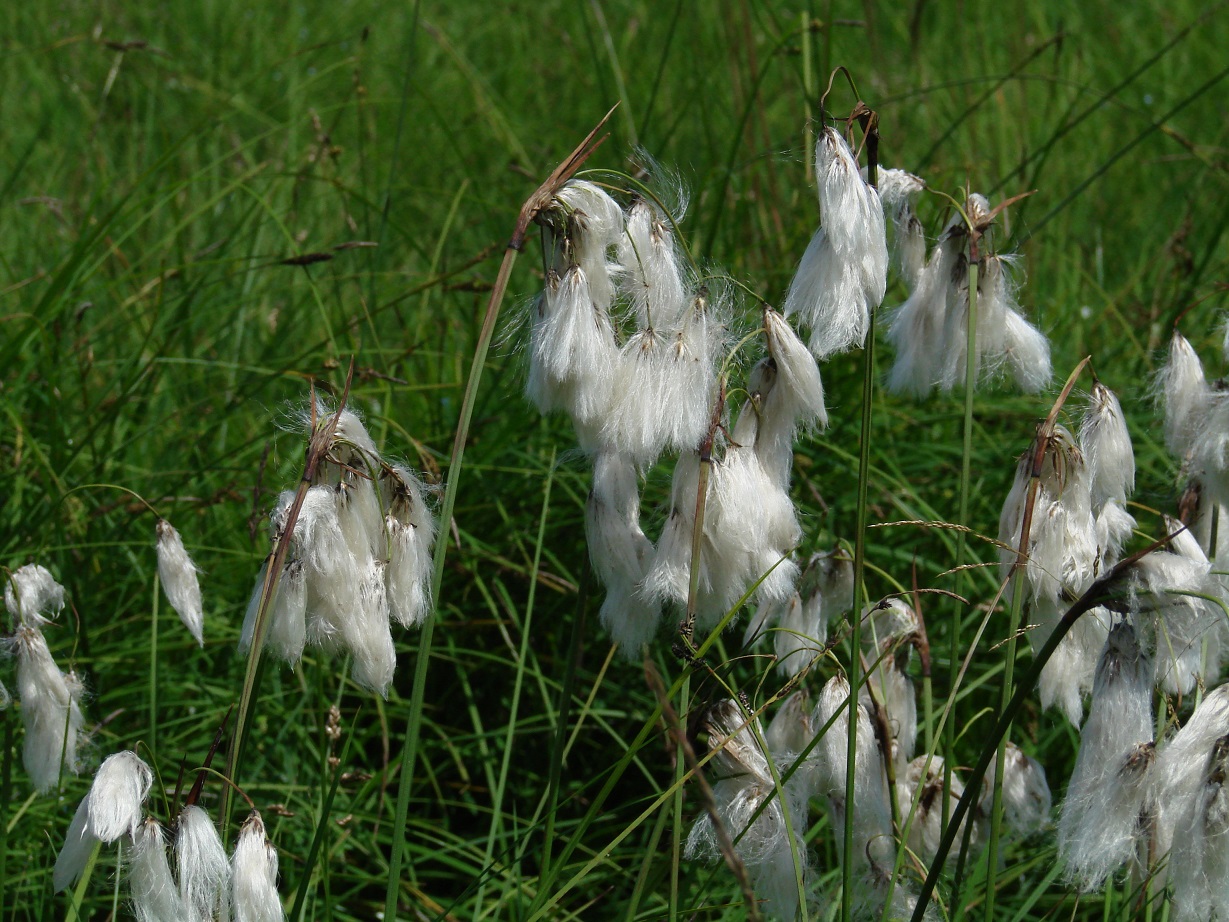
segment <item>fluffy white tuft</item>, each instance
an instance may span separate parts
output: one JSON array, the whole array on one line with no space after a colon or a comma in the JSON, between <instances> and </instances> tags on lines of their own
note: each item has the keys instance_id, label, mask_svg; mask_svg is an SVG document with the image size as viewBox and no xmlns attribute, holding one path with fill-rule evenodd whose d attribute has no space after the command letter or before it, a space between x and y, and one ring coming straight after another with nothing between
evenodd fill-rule
<instances>
[{"instance_id":1,"label":"fluffy white tuft","mask_svg":"<svg viewBox=\"0 0 1229 922\"><path fill-rule=\"evenodd\" d=\"M37 564L28 564L12 572L5 583L4 600L6 608L15 621L15 627L36 626L48 623L62 610L64 603L64 589L46 568Z\"/></svg>"},{"instance_id":2,"label":"fluffy white tuft","mask_svg":"<svg viewBox=\"0 0 1229 922\"><path fill-rule=\"evenodd\" d=\"M1135 462L1132 444L1120 403L1114 393L1098 381L1094 384L1080 427L1078 441L1088 467L1092 500L1096 507L1112 500L1122 505L1134 489L1135 475Z\"/></svg>"},{"instance_id":3,"label":"fluffy white tuft","mask_svg":"<svg viewBox=\"0 0 1229 922\"><path fill-rule=\"evenodd\" d=\"M638 659L642 645L655 635L660 618L660 603L637 596L635 589L647 574L655 549L640 527L639 482L635 464L628 454L606 449L595 454L592 486L586 505L585 528L592 564L608 593L599 614L602 622L627 659Z\"/></svg>"},{"instance_id":4,"label":"fluffy white tuft","mask_svg":"<svg viewBox=\"0 0 1229 922\"><path fill-rule=\"evenodd\" d=\"M9 643L18 658L17 689L25 732L23 747L23 763L36 791L46 792L57 784L62 764L68 770L75 773L79 770L78 751L83 735L84 717L80 708L83 686L74 674L60 672L40 631L34 626L21 627Z\"/></svg>"},{"instance_id":5,"label":"fluffy white tuft","mask_svg":"<svg viewBox=\"0 0 1229 922\"><path fill-rule=\"evenodd\" d=\"M944 237L936 247L925 267L919 270L908 299L890 313L886 328L886 337L895 350L895 359L887 379L887 387L892 392L922 398L928 395L940 379L940 360L944 350L943 337L948 288L952 273L960 254L961 238Z\"/></svg>"},{"instance_id":6,"label":"fluffy white tuft","mask_svg":"<svg viewBox=\"0 0 1229 922\"><path fill-rule=\"evenodd\" d=\"M383 490L387 493L385 524L388 545L387 590L391 617L405 628L419 625L430 615L432 604L430 588L433 562L432 551L436 537L436 522L426 501L423 484L410 470L394 464L382 481Z\"/></svg>"},{"instance_id":7,"label":"fluffy white tuft","mask_svg":"<svg viewBox=\"0 0 1229 922\"><path fill-rule=\"evenodd\" d=\"M1085 892L1099 889L1107 878L1136 855L1140 832L1139 823L1146 796L1153 751L1152 708L1153 663L1141 648L1133 630L1126 622L1117 624L1110 633L1098 665L1088 718L1081 732L1080 749L1059 820L1059 854L1066 866L1066 877Z\"/></svg>"},{"instance_id":8,"label":"fluffy white tuft","mask_svg":"<svg viewBox=\"0 0 1229 922\"><path fill-rule=\"evenodd\" d=\"M786 315L797 313L803 325L811 329L810 348L821 360L832 354L862 344L868 328L870 312L881 304L886 288L888 257L884 216L879 194L863 180L852 153L839 133L828 126L816 143L816 167L822 224L804 254L789 288L783 310Z\"/></svg>"},{"instance_id":9,"label":"fluffy white tuft","mask_svg":"<svg viewBox=\"0 0 1229 922\"><path fill-rule=\"evenodd\" d=\"M130 895L138 922L182 922L188 915L171 872L167 857L164 831L156 819L150 817L145 820L134 834L128 869Z\"/></svg>"},{"instance_id":10,"label":"fluffy white tuft","mask_svg":"<svg viewBox=\"0 0 1229 922\"><path fill-rule=\"evenodd\" d=\"M86 796L81 802L75 814L53 872L53 882L56 892L65 889L80 878L95 844L101 842L109 844L123 836L135 836L141 827L143 804L152 783L152 771L134 752L124 751L109 756L100 767Z\"/></svg>"},{"instance_id":11,"label":"fluffy white tuft","mask_svg":"<svg viewBox=\"0 0 1229 922\"><path fill-rule=\"evenodd\" d=\"M929 865L935 857L942 837L944 815L949 816L966 789L955 769L950 772L950 791L944 786L945 764L943 757L921 755L909 762L897 782L897 798L903 821L912 811L913 817L907 843L910 850L921 858L925 865ZM983 832L975 821L970 833L970 849L975 850L979 847ZM966 814L955 841L962 843L965 825L974 818Z\"/></svg>"},{"instance_id":12,"label":"fluffy white tuft","mask_svg":"<svg viewBox=\"0 0 1229 922\"><path fill-rule=\"evenodd\" d=\"M1008 741L1004 755L1002 793L1003 817L1008 830L1015 835L1023 836L1036 832L1048 824L1052 807L1052 797L1044 767L1022 751L1013 743ZM983 783L979 800L979 809L984 816L989 816L994 794L992 785ZM991 780L996 775L997 752L984 777Z\"/></svg>"},{"instance_id":13,"label":"fluffy white tuft","mask_svg":"<svg viewBox=\"0 0 1229 922\"><path fill-rule=\"evenodd\" d=\"M210 922L226 903L230 881L230 867L220 836L205 811L198 805L185 806L179 817L175 839L175 854L180 896L186 913L185 922Z\"/></svg>"},{"instance_id":14,"label":"fluffy white tuft","mask_svg":"<svg viewBox=\"0 0 1229 922\"><path fill-rule=\"evenodd\" d=\"M890 805L884 763L876 738L874 727L866 708L858 705L857 714L853 817L854 839L853 862L859 874L890 874L895 856ZM827 797L832 811L834 829L843 827L846 808L847 757L849 735L849 683L839 674L826 683L818 699L812 720L816 729L829 726L812 753L819 793ZM843 850L843 837L837 837L838 854Z\"/></svg>"},{"instance_id":15,"label":"fluffy white tuft","mask_svg":"<svg viewBox=\"0 0 1229 922\"><path fill-rule=\"evenodd\" d=\"M1164 409L1166 445L1172 453L1183 459L1190 450L1199 431L1213 394L1205 378L1202 363L1191 345L1182 335L1175 333L1171 341L1168 360L1158 374L1154 388Z\"/></svg>"},{"instance_id":16,"label":"fluffy white tuft","mask_svg":"<svg viewBox=\"0 0 1229 922\"><path fill-rule=\"evenodd\" d=\"M198 570L185 549L180 533L165 519L159 519L156 526L157 536L156 549L160 580L169 602L198 644L203 647L203 616L201 592L198 579Z\"/></svg>"},{"instance_id":17,"label":"fluffy white tuft","mask_svg":"<svg viewBox=\"0 0 1229 922\"><path fill-rule=\"evenodd\" d=\"M277 891L278 855L266 833L265 827L258 812L253 811L241 828L231 861L231 879L232 883L231 906L236 922L281 922L284 918L283 908Z\"/></svg>"},{"instance_id":18,"label":"fluffy white tuft","mask_svg":"<svg viewBox=\"0 0 1229 922\"><path fill-rule=\"evenodd\" d=\"M618 245L618 258L621 269L621 283L633 306L641 328L671 329L680 319L686 307L687 296L676 243L668 218L657 212L653 205L645 199L639 199L632 205L627 216L625 232Z\"/></svg>"},{"instance_id":19,"label":"fluffy white tuft","mask_svg":"<svg viewBox=\"0 0 1229 922\"><path fill-rule=\"evenodd\" d=\"M1219 740L1229 734L1229 685L1221 685L1206 696L1185 724L1159 752L1152 776L1151 793L1155 811L1155 856L1163 859L1183 836L1190 835L1189 824L1195 810L1192 804L1199 798L1207 777L1210 756L1214 754ZM1176 852L1169 857L1171 868L1177 856Z\"/></svg>"},{"instance_id":20,"label":"fluffy white tuft","mask_svg":"<svg viewBox=\"0 0 1229 922\"><path fill-rule=\"evenodd\" d=\"M57 857L53 872L53 887L56 893L63 891L80 879L94 847L100 841L90 828L89 821L89 799L88 795L78 806L67 832L64 845Z\"/></svg>"},{"instance_id":21,"label":"fluffy white tuft","mask_svg":"<svg viewBox=\"0 0 1229 922\"><path fill-rule=\"evenodd\" d=\"M745 715L736 701L728 700L711 707L705 722L710 750L715 752L713 796L716 815L746 868L753 887L766 913L773 919L793 920L798 908L798 892L793 854L797 854L806 885L808 857L802 831L805 826L803 804L775 788L767 757L759 743L763 736L756 718ZM719 836L709 812L699 815L688 836L684 855L690 859L714 860L720 856ZM786 823L786 810L790 811L790 828Z\"/></svg>"}]
</instances>

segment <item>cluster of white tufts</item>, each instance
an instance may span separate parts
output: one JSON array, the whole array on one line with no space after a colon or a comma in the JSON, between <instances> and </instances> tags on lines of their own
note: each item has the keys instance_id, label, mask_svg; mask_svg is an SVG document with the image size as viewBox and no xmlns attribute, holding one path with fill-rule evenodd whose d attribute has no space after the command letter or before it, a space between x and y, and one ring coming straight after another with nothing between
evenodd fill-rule
<instances>
[{"instance_id":1,"label":"cluster of white tufts","mask_svg":"<svg viewBox=\"0 0 1229 922\"><path fill-rule=\"evenodd\" d=\"M878 190L864 180L855 157L842 135L831 126L825 127L816 142L815 163L822 223L805 251L786 296L784 314L798 314L801 324L810 330L809 348L821 359L864 343L872 311L879 306L885 296L889 261L883 207Z\"/></svg>"},{"instance_id":2,"label":"cluster of white tufts","mask_svg":"<svg viewBox=\"0 0 1229 922\"><path fill-rule=\"evenodd\" d=\"M96 846L121 842L128 850L129 891L138 922L212 922L219 919L241 922L280 922L285 917L276 887L278 859L259 814L254 810L242 827L232 855L228 860L220 835L205 811L195 804L183 807L169 834L175 869L168 858L168 836L159 820L142 814L154 778L150 767L130 750L108 757L99 768L89 792L76 811L54 869L53 880L56 891L67 889L80 879Z\"/></svg>"},{"instance_id":3,"label":"cluster of white tufts","mask_svg":"<svg viewBox=\"0 0 1229 922\"><path fill-rule=\"evenodd\" d=\"M969 272L969 225L961 214L954 215L942 232L928 260L924 264L925 241L910 200L924 186L918 178L899 170L880 170L883 203L892 210L895 239L893 251L902 277L911 292L906 301L892 311L886 333L897 354L886 384L891 391L923 398L936 388L946 393L964 382L967 373L970 299ZM977 378L985 382L1006 372L1021 390L1032 393L1042 390L1051 380L1050 348L1045 336L1023 317L1016 299L1012 256L978 253L973 368ZM983 195L971 194L965 202L965 212L979 234L991 221L991 208Z\"/></svg>"},{"instance_id":4,"label":"cluster of white tufts","mask_svg":"<svg viewBox=\"0 0 1229 922\"><path fill-rule=\"evenodd\" d=\"M1154 663L1128 623L1113 628L1100 663L1089 717L1081 734L1081 748L1061 814L1059 847L1068 878L1083 890L1095 890L1126 864L1137 881L1149 874L1158 886L1167 884L1175 918L1181 922L1198 922L1229 917L1229 796L1223 789L1229 762L1229 684L1216 688L1201 701L1182 728L1162 742L1153 743L1152 687Z\"/></svg>"},{"instance_id":5,"label":"cluster of white tufts","mask_svg":"<svg viewBox=\"0 0 1229 922\"><path fill-rule=\"evenodd\" d=\"M417 626L431 613L430 578L435 522L426 501L422 482L407 468L383 460L358 415L346 408L334 413L321 403L303 419L313 440L336 420L332 436L300 501L297 490L283 491L271 516L272 548L258 577L243 625L240 649L246 652L253 643L259 614L264 610L264 646L295 666L308 642L331 653L346 652L353 656L353 679L362 686L385 695L396 670L390 619L405 627ZM281 568L266 601L269 567L287 542Z\"/></svg>"},{"instance_id":6,"label":"cluster of white tufts","mask_svg":"<svg viewBox=\"0 0 1229 922\"><path fill-rule=\"evenodd\" d=\"M51 624L64 605L64 589L46 568L30 563L7 575L4 594L5 605L13 621L13 634L3 642L17 660L17 691L24 728L23 764L36 791L45 792L56 786L63 768L75 773L80 770L80 753L84 740L84 719L81 706L85 686L74 672L62 672L55 663L42 632L44 626Z\"/></svg>"},{"instance_id":7,"label":"cluster of white tufts","mask_svg":"<svg viewBox=\"0 0 1229 922\"><path fill-rule=\"evenodd\" d=\"M1134 485L1134 461L1129 434L1118 400L1108 388L1095 384L1077 436L1058 424L1043 445L1035 494L1030 489L1037 450L1036 444L1019 460L1015 480L1004 505L999 528L1004 574L1015 566L1024 522L1029 521L1027 545L1023 549L1024 565L1016 571L1034 653L1040 650L1073 602L1119 561L1123 543L1131 534L1136 522L1126 509L1126 498ZM1092 689L1095 667L1111 627L1112 613L1103 606L1082 615L1062 640L1041 673L1040 690L1044 708L1057 704L1072 723L1079 724L1083 713L1083 696Z\"/></svg>"},{"instance_id":8,"label":"cluster of white tufts","mask_svg":"<svg viewBox=\"0 0 1229 922\"><path fill-rule=\"evenodd\" d=\"M703 722L712 754L714 812L723 829L719 832L710 813L702 812L688 834L686 857L711 860L720 857L725 836L744 865L763 910L773 919L793 919L798 908L798 872L802 873L802 892L810 899L816 888L801 831L807 829L809 802L818 797L826 804L841 861L853 861L853 903L860 918L907 918L913 911L917 895L909 876L896 871L898 840L925 866L935 858L944 818L965 790L958 773L950 771L950 791L944 791L944 758L930 753L912 757L916 734L916 697L902 660L918 627L911 610L895 599L870 607L863 616L868 638L863 655L874 665L858 698L853 808L846 802L850 708L848 682L839 674L827 682L812 710L803 689L790 695L764 731L757 717L734 699L723 702L708 710ZM1004 762L1004 817L1008 833L1026 835L1047 823L1052 801L1043 768L1011 744ZM985 784L972 816L971 849L984 841L993 788ZM848 810L852 808L853 850L845 856L843 832Z\"/></svg>"},{"instance_id":9,"label":"cluster of white tufts","mask_svg":"<svg viewBox=\"0 0 1229 922\"><path fill-rule=\"evenodd\" d=\"M829 625L848 610L853 596L853 560L841 547L830 551L813 554L803 570L795 591L783 600L765 600L760 603L744 634L744 647L752 648L771 639L778 670L785 678L798 674L822 653L829 633Z\"/></svg>"},{"instance_id":10,"label":"cluster of white tufts","mask_svg":"<svg viewBox=\"0 0 1229 922\"><path fill-rule=\"evenodd\" d=\"M700 484L705 483L696 597L699 626L712 627L754 587L758 602L781 603L795 595L799 570L791 556L802 535L788 491L796 431L827 424L818 363L782 314L765 307L759 332L765 355L750 368L743 391L747 395L731 428L725 397L730 384L722 367L731 340L732 298L726 288L691 278L685 269L671 217L647 199L636 198L625 211L601 186L573 180L541 215L546 284L530 319L527 395L543 413L566 412L593 467L592 487L586 507L586 533L594 569L608 591L599 617L624 654L633 659L658 630L664 604L686 605L690 594ZM665 454L677 454L669 514L655 541L641 527L641 476Z\"/></svg>"}]
</instances>

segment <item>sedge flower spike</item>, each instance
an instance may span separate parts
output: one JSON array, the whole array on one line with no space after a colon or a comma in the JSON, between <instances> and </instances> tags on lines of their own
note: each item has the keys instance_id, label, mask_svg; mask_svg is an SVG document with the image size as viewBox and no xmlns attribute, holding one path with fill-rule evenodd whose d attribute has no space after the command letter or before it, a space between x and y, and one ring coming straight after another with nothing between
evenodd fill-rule
<instances>
[{"instance_id":1,"label":"sedge flower spike","mask_svg":"<svg viewBox=\"0 0 1229 922\"><path fill-rule=\"evenodd\" d=\"M57 784L62 766L73 773L79 771L78 754L84 735L84 716L79 705L85 689L76 674L62 672L56 664L41 632L34 625L20 628L7 644L17 657L17 690L25 733L23 745L23 763L35 790L41 793L49 790Z\"/></svg>"},{"instance_id":2,"label":"sedge flower spike","mask_svg":"<svg viewBox=\"0 0 1229 922\"><path fill-rule=\"evenodd\" d=\"M37 564L28 564L11 573L5 581L4 600L6 608L14 620L15 627L30 626L36 627L50 623L62 609L64 604L64 590L47 569Z\"/></svg>"},{"instance_id":3,"label":"sedge flower spike","mask_svg":"<svg viewBox=\"0 0 1229 922\"><path fill-rule=\"evenodd\" d=\"M264 609L266 645L293 666L300 660L305 644L352 656L354 681L366 688L386 696L397 662L390 627L392 619L406 627L421 624L431 611L429 583L436 524L426 501L426 488L409 469L383 460L359 416L347 408L338 414L333 437L304 495L292 532L288 515L296 499L296 491L283 491L270 518L272 548L254 588L241 635L241 652L253 646L258 618ZM290 542L270 598L264 598L269 567L284 542ZM314 415L302 414L312 436L333 418L326 406L318 403Z\"/></svg>"},{"instance_id":4,"label":"sedge flower spike","mask_svg":"<svg viewBox=\"0 0 1229 922\"><path fill-rule=\"evenodd\" d=\"M184 922L210 922L227 902L231 870L220 836L206 812L198 805L185 806L179 817L175 839L175 855L180 897L186 913Z\"/></svg>"},{"instance_id":5,"label":"sedge flower spike","mask_svg":"<svg viewBox=\"0 0 1229 922\"><path fill-rule=\"evenodd\" d=\"M1155 812L1154 850L1158 858L1169 856L1168 867L1173 868L1180 852L1178 845L1192 833L1203 835L1200 831L1190 829L1194 823L1203 819L1198 814L1197 801L1205 794L1212 760L1217 756L1220 740L1229 734L1229 685L1222 685L1205 696L1186 723L1159 751L1151 777L1151 798Z\"/></svg>"},{"instance_id":6,"label":"sedge flower spike","mask_svg":"<svg viewBox=\"0 0 1229 922\"><path fill-rule=\"evenodd\" d=\"M132 846L128 861L129 892L138 922L180 922L191 916L185 909L167 859L165 834L160 822L148 816L132 836Z\"/></svg>"},{"instance_id":7,"label":"sedge flower spike","mask_svg":"<svg viewBox=\"0 0 1229 922\"><path fill-rule=\"evenodd\" d=\"M156 549L160 581L170 604L198 644L203 647L203 609L197 569L186 550L179 532L166 519L159 519L156 525L157 540Z\"/></svg>"},{"instance_id":8,"label":"sedge flower spike","mask_svg":"<svg viewBox=\"0 0 1229 922\"><path fill-rule=\"evenodd\" d=\"M282 922L285 914L277 891L278 853L268 838L264 824L258 812L253 811L241 828L231 861L231 879L232 883L231 908L236 922Z\"/></svg>"},{"instance_id":9,"label":"sedge flower spike","mask_svg":"<svg viewBox=\"0 0 1229 922\"><path fill-rule=\"evenodd\" d=\"M132 751L125 751L109 756L100 767L86 796L80 803L67 834L65 844L58 857L53 874L53 883L56 891L63 890L79 879L95 843L109 844L124 836L135 836L141 827L143 805L151 787L153 777L151 769Z\"/></svg>"},{"instance_id":10,"label":"sedge flower spike","mask_svg":"<svg viewBox=\"0 0 1229 922\"><path fill-rule=\"evenodd\" d=\"M745 866L757 895L771 918L791 921L799 908L793 852L797 854L806 878L807 851L801 834L805 826L802 802L793 800L776 791L768 758L759 741L765 737L756 718L746 714L735 700L727 700L712 707L705 720L709 749L714 752L712 772L718 777L712 788L716 815ZM685 856L689 859L714 860L721 855L720 837L707 811L698 817L686 841ZM785 810L792 811L788 828Z\"/></svg>"},{"instance_id":11,"label":"sedge flower spike","mask_svg":"<svg viewBox=\"0 0 1229 922\"><path fill-rule=\"evenodd\" d=\"M1114 871L1135 856L1139 831L1139 818L1146 799L1153 748L1152 690L1153 665L1129 624L1120 621L1110 633L1097 668L1089 714L1081 732L1080 749L1059 820L1059 854L1066 866L1066 877L1085 892L1098 889Z\"/></svg>"},{"instance_id":12,"label":"sedge flower spike","mask_svg":"<svg viewBox=\"0 0 1229 922\"><path fill-rule=\"evenodd\" d=\"M877 191L863 179L853 154L839 132L828 126L816 141L815 163L822 223L804 253L787 294L783 311L787 315L798 314L802 325L811 331L809 347L820 360L863 343L870 323L870 313L881 304L886 288L888 257L883 207Z\"/></svg>"}]
</instances>

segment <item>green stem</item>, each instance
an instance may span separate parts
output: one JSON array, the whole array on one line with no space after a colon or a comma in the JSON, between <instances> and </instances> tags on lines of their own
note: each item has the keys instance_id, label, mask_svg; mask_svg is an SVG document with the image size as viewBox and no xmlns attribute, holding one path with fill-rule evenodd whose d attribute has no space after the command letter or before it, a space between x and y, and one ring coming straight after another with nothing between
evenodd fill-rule
<instances>
[{"instance_id":1,"label":"green stem","mask_svg":"<svg viewBox=\"0 0 1229 922\"><path fill-rule=\"evenodd\" d=\"M437 609L447 548L447 537L452 520L468 434L486 357L516 258L524 244L528 226L541 211L548 206L564 183L576 172L601 141L594 139L610 117L611 110L523 204L493 287L475 349L454 439L441 512L441 537L437 543L433 561L432 600ZM434 610L423 626L400 765L396 811L391 841L384 922L396 922L401 869L412 772L416 759L423 713L426 677L435 621Z\"/></svg>"},{"instance_id":2,"label":"green stem","mask_svg":"<svg viewBox=\"0 0 1229 922\"><path fill-rule=\"evenodd\" d=\"M449 465L440 517L440 535L435 549L431 599L437 608L441 588L450 526L455 506L466 443L487 354L500 308L519 249L511 246L506 250L478 339L462 404ZM410 701L410 709L401 756L395 816L392 833L384 920L396 922L398 897L413 767L416 761L424 706L426 677L436 619L434 611L422 627Z\"/></svg>"},{"instance_id":3,"label":"green stem","mask_svg":"<svg viewBox=\"0 0 1229 922\"><path fill-rule=\"evenodd\" d=\"M499 775L492 799L491 824L488 833L484 863L484 867L491 867L504 811L503 807L519 715L519 709L527 663L530 654L529 646L542 550L550 506L551 492L555 470L555 454L553 450L546 480L526 603L524 621L521 627L521 641L518 653L511 702L508 716ZM483 906L487 879L484 875L478 889L477 906Z\"/></svg>"},{"instance_id":4,"label":"green stem","mask_svg":"<svg viewBox=\"0 0 1229 922\"><path fill-rule=\"evenodd\" d=\"M957 831L972 807L978 800L986 770L998 751L999 741L1004 737L1048 661L1079 618L1092 609L1121 597L1124 575L1144 556L1163 545L1163 539L1119 562L1109 573L1099 579L1069 608L1039 651L988 735L978 760L968 775L965 789L952 815L950 824L944 832L921 889L911 918L913 922L922 922L925 912L954 841ZM1022 528L1021 546L1027 543L1027 528Z\"/></svg>"},{"instance_id":5,"label":"green stem","mask_svg":"<svg viewBox=\"0 0 1229 922\"><path fill-rule=\"evenodd\" d=\"M977 353L976 349L978 265L975 252L970 259L967 278L968 296L966 327L966 360L963 417L962 454L957 524L967 526L971 475L973 409L977 370ZM947 721L944 742L945 757L943 772L942 829L946 829L951 813L952 768L955 755L956 721ZM956 613L950 625L949 642L949 693L955 700L960 659L960 644L962 607L955 601ZM962 574L961 585L970 586L971 580L963 569L967 546L967 533L962 528L958 532L954 567Z\"/></svg>"},{"instance_id":6,"label":"green stem","mask_svg":"<svg viewBox=\"0 0 1229 922\"><path fill-rule=\"evenodd\" d=\"M151 609L150 653L148 686L149 690L149 719L148 744L152 753L157 751L158 702L158 627L160 577L155 571Z\"/></svg>"},{"instance_id":7,"label":"green stem","mask_svg":"<svg viewBox=\"0 0 1229 922\"><path fill-rule=\"evenodd\" d=\"M556 713L556 731L553 743L548 781L547 810L544 826L542 852L542 876L547 876L550 871L555 824L558 806L558 794L569 727L571 704L584 636L586 607L588 602L591 572L588 554L583 559L576 614L573 620L567 660Z\"/></svg>"},{"instance_id":8,"label":"green stem","mask_svg":"<svg viewBox=\"0 0 1229 922\"><path fill-rule=\"evenodd\" d=\"M855 797L858 693L861 682L860 668L862 599L864 595L868 483L870 467L870 446L874 374L875 314L873 309L870 313L865 343L861 425L854 553L854 594L851 612L851 652L849 670L849 716L845 800L846 807L844 820L841 913L842 922L850 922L852 914L853 880L853 826Z\"/></svg>"}]
</instances>

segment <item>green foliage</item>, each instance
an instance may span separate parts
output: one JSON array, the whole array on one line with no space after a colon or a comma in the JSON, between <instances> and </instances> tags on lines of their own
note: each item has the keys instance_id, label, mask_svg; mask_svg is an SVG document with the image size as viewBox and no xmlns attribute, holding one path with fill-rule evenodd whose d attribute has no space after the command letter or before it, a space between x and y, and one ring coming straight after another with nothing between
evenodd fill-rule
<instances>
[{"instance_id":1,"label":"green foliage","mask_svg":"<svg viewBox=\"0 0 1229 922\"><path fill-rule=\"evenodd\" d=\"M244 609L265 550L264 519L277 491L298 482L304 438L282 428L314 385L339 392L354 356L353 399L381 449L442 480L486 300L521 202L615 101L610 137L588 165L624 170L636 144L681 173L692 203L682 230L695 253L778 302L817 220L804 140L830 65L845 64L881 120L881 162L923 174L932 187L957 194L966 184L994 199L1039 190L1010 211L999 244L1020 249L1029 277L1020 300L1053 340L1058 377L1089 353L1101 378L1123 396L1140 462L1139 513L1173 509L1175 464L1161 449L1145 388L1158 349L1177 320L1196 345L1210 343L1225 270L1225 11L1196 4L916 4L654 3L254 4L217 0L201 4L14 4L4 13L0 153L0 564L43 563L65 584L72 606L46 634L56 659L86 675L95 756L146 743L170 797L181 769L199 766L241 687L245 663L235 652ZM671 898L672 749L642 669L612 655L595 619L601 591L588 580L582 521L588 479L566 424L539 418L525 401L514 319L483 370L453 522L440 525L448 552L410 790L399 918L662 919ZM299 919L371 919L383 908L402 745L420 636L398 632L399 671L387 702L349 683L344 663L309 652L297 672L266 663L240 780L282 854L282 895L304 894ZM874 391L868 503L870 523L955 520L961 501L963 407L958 394L917 405ZM21 765L19 715L1 711L0 919L43 920L64 916L70 900L51 894L50 866L89 777L64 777L59 796L31 796ZM899 525L867 531L868 598L917 584L967 593L970 609L934 595L926 602L937 704L948 697L948 638L965 650L998 583L990 568L952 577L957 538L943 529ZM794 489L811 549L855 538L861 357L849 354L824 366L832 427L799 445ZM966 560L998 560L990 542L1015 464L1051 400L982 392L973 404ZM1078 899L1055 881L1052 839L1006 844L995 918L1102 916L1102 897ZM124 489L136 492L176 525L204 574L206 647L199 651L157 594L153 516ZM976 761L1002 675L1006 614L993 617L954 704L959 762ZM745 911L726 868L681 867L678 915L735 920ZM1075 754L1073 730L1031 705L1013 730L1061 788ZM758 705L777 689L768 663L740 654L734 633L718 639L705 660ZM101 919L112 909L114 852L103 850L79 915ZM831 830L819 815L807 835L829 894L839 876ZM518 264L504 312L510 318L540 285L536 254ZM676 698L683 671L663 633L654 656ZM689 685L697 705L725 691L702 669ZM666 469L650 473L646 512L667 501ZM927 198L921 214L933 234L946 206ZM341 709L341 740L325 733L332 704ZM839 84L830 105L841 112L854 102ZM966 893L979 895L985 867L972 869ZM216 810L221 784L210 780L203 803Z\"/></svg>"}]
</instances>

